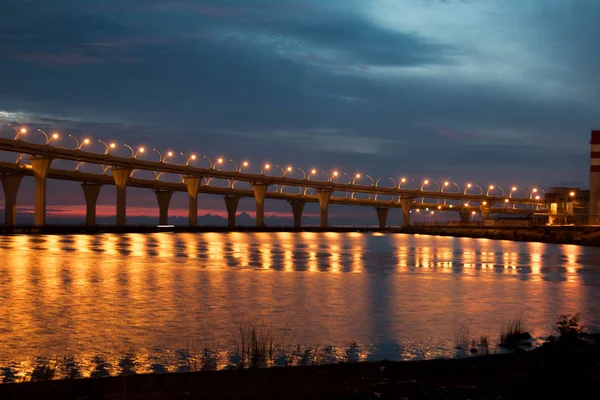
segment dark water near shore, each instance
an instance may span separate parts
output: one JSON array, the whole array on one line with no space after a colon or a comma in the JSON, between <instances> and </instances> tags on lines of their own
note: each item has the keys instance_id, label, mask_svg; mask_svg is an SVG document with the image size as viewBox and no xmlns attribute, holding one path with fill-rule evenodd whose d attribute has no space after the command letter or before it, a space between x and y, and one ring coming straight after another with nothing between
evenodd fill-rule
<instances>
[{"instance_id":1,"label":"dark water near shore","mask_svg":"<svg viewBox=\"0 0 600 400\"><path fill-rule=\"evenodd\" d=\"M454 333L467 325L472 336L488 335L494 343L503 324L521 316L534 337L547 335L560 314L580 312L591 330L600 329L600 248L400 234L306 233L241 233L88 235L0 236L0 373L21 377L29 374L39 363L55 363L61 375L73 364L84 377L100 370L113 375L127 369L146 373L158 367L173 371L201 361L203 348L211 348L220 368L225 367L240 320L261 322L285 334L290 344L330 346L334 358L345 359L349 344L355 341L358 359L410 359L454 356Z\"/></svg>"}]
</instances>

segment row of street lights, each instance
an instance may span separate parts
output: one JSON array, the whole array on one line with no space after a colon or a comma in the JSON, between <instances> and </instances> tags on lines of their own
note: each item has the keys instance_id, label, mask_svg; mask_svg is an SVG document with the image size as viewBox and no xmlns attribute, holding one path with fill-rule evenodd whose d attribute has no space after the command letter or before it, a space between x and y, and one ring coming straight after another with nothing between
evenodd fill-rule
<instances>
[{"instance_id":1,"label":"row of street lights","mask_svg":"<svg viewBox=\"0 0 600 400\"><path fill-rule=\"evenodd\" d=\"M457 193L461 193L461 188L456 182L445 181L440 185L438 182L425 179L421 182L420 191L424 191L427 186L434 184L438 187L436 191L444 193L445 188L456 187ZM175 154L170 150L162 152L155 148L151 149L158 155L161 163L166 163L168 158L172 158ZM60 138L60 134L57 131L50 134L40 129L36 130L44 135L46 145ZM138 155L146 153L146 147L139 147L136 149L127 144L122 145L127 148L131 153L131 158L136 159ZM12 124L8 124L15 132L14 140L20 140L21 136L29 133L26 127L17 127ZM81 150L83 146L91 144L91 140L88 138L79 139L71 135L67 135L76 142L76 146L75 150ZM209 169L215 169L226 162L221 156L213 161L206 156L201 156L209 162ZM303 174L303 179L309 180L319 173L318 169L312 169L308 173L301 168L295 168ZM105 148L105 155L110 154L110 151L116 149L117 145L115 142L106 142L98 140ZM245 168L250 165L248 161L243 161L239 164L232 159L228 160L235 165L235 171L239 173ZM355 183L363 177L362 173L357 173L351 178L348 174L342 173L348 180L348 184L355 185ZM485 193L488 197L492 191L497 190L501 191L501 197L505 197L506 193L502 187L493 185L489 185ZM397 181L391 177L387 178L392 181L395 188L402 189L402 185L408 182L407 177L402 177ZM467 195L470 188L476 187L480 191L479 195L483 195L484 190L481 186L470 183L466 183L463 194ZM291 166L283 166L275 165L281 172L283 178L295 169ZM178 153L186 159L186 166L198 159L197 155L193 154ZM331 182L341 174L336 169L330 174L323 170L321 172L327 174L327 181ZM522 188L512 187L509 193L509 198L512 198L514 193L521 191L526 195L522 198L527 198L527 191ZM529 199L540 200L539 189L533 188L529 195ZM262 176L274 167L269 163L265 163L260 170ZM377 186L382 178L375 180L369 174L363 175L371 181L371 186ZM416 182L412 178L410 182ZM509 203L508 198L504 202ZM22 156L17 159L18 162Z\"/></svg>"}]
</instances>

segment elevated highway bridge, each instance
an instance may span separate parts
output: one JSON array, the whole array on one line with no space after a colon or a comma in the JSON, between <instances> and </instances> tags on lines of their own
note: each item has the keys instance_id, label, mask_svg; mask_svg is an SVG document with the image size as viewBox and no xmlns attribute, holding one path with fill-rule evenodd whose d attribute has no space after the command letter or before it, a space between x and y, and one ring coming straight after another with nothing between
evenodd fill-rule
<instances>
[{"instance_id":1,"label":"elevated highway bridge","mask_svg":"<svg viewBox=\"0 0 600 400\"><path fill-rule=\"evenodd\" d=\"M127 186L152 189L156 194L161 224L167 224L169 203L173 192L187 192L189 199L189 224L194 227L197 223L197 196L201 193L224 196L230 228L235 226L235 217L239 200L243 197L254 197L256 205L256 223L258 227L264 226L264 199L285 200L291 204L295 227L300 227L304 203L318 203L320 207L320 227L328 227L328 208L330 204L366 206L375 208L380 228L386 226L389 208L402 208L404 225L410 224L411 210L458 211L463 220L468 220L473 213L481 213L485 218L493 213L528 215L545 211L544 200L525 191L525 197L513 196L514 188L507 196L502 189L502 195L492 194L494 188L490 186L486 192L479 185L473 185L480 193L469 193L470 185L463 190L456 184L447 182L436 184L436 190L428 190L433 182L424 181L419 189L402 188L403 180L396 181L389 177L394 186L379 186L380 178L371 180L371 185L357 183L359 175L352 178L333 170L326 180L319 180L313 175L315 171L304 172L302 179L287 176L284 168L265 165L260 174L243 172L243 165L236 164L235 170L222 169L210 160L210 168L200 168L189 164L196 156L189 156L185 165L168 163L163 155L157 151L160 161L151 161L138 158L138 154L131 148L131 157L120 157L109 153L114 144L105 144L106 150L104 154L83 150L79 140L76 150L53 146L48 139L47 144L35 144L20 139L18 134L16 139L0 139L0 151L22 154L30 157L20 157L14 162L0 162L0 173L5 199L5 225L16 225L16 198L22 177L31 176L35 178L35 225L45 225L46 207L47 179L54 179L81 182L86 204L86 225L96 224L96 202L102 185L116 185L116 225L125 225L127 208L126 201ZM51 167L54 160L65 160L101 166L102 173L97 174L79 171L78 167L74 170L56 169ZM153 172L156 179L140 179L133 177L136 170ZM237 182L246 182L252 189L235 188ZM159 179L169 175L176 178L166 181ZM281 176L267 173L281 169Z\"/></svg>"}]
</instances>

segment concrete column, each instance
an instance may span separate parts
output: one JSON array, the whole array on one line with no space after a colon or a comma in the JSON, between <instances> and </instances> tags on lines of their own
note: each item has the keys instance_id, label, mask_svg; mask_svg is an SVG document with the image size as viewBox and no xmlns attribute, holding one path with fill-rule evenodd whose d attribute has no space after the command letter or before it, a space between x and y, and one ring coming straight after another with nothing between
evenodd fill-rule
<instances>
[{"instance_id":1,"label":"concrete column","mask_svg":"<svg viewBox=\"0 0 600 400\"><path fill-rule=\"evenodd\" d=\"M168 225L168 210L170 202L173 192L168 190L156 190L155 192L159 208L159 225Z\"/></svg>"},{"instance_id":2,"label":"concrete column","mask_svg":"<svg viewBox=\"0 0 600 400\"><path fill-rule=\"evenodd\" d=\"M410 219L410 212L413 200L413 198L400 198L399 201L401 205L403 216L403 227L409 226L411 224Z\"/></svg>"},{"instance_id":3,"label":"concrete column","mask_svg":"<svg viewBox=\"0 0 600 400\"><path fill-rule=\"evenodd\" d=\"M35 207L34 224L37 226L41 226L45 224L46 210L46 186L47 176L52 159L52 158L36 156L30 158L35 178Z\"/></svg>"},{"instance_id":4,"label":"concrete column","mask_svg":"<svg viewBox=\"0 0 600 400\"><path fill-rule=\"evenodd\" d=\"M376 207L377 215L378 220L380 229L385 229L387 226L387 219L389 211L389 207Z\"/></svg>"},{"instance_id":5,"label":"concrete column","mask_svg":"<svg viewBox=\"0 0 600 400\"><path fill-rule=\"evenodd\" d=\"M253 190L256 203L256 227L264 227L264 200L268 185L260 183L253 185Z\"/></svg>"},{"instance_id":6,"label":"concrete column","mask_svg":"<svg viewBox=\"0 0 600 400\"><path fill-rule=\"evenodd\" d=\"M225 196L224 198L227 211L228 215L228 228L233 229L236 227L236 214L240 198L241 197L235 196Z\"/></svg>"},{"instance_id":7,"label":"concrete column","mask_svg":"<svg viewBox=\"0 0 600 400\"><path fill-rule=\"evenodd\" d=\"M127 183L131 173L131 169L118 167L113 167L112 171L117 193L116 204L116 226L126 226L126 193Z\"/></svg>"},{"instance_id":8,"label":"concrete column","mask_svg":"<svg viewBox=\"0 0 600 400\"><path fill-rule=\"evenodd\" d=\"M291 204L294 220L294 228L299 230L302 226L302 216L305 203L305 201L301 200L292 200L288 202Z\"/></svg>"},{"instance_id":9,"label":"concrete column","mask_svg":"<svg viewBox=\"0 0 600 400\"><path fill-rule=\"evenodd\" d=\"M483 203L480 207L480 210L482 215L482 219L485 219L489 217L491 205L483 205Z\"/></svg>"},{"instance_id":10,"label":"concrete column","mask_svg":"<svg viewBox=\"0 0 600 400\"><path fill-rule=\"evenodd\" d=\"M101 185L92 183L84 183L80 186L82 187L86 204L86 225L91 226L96 225L96 209L97 201Z\"/></svg>"},{"instance_id":11,"label":"concrete column","mask_svg":"<svg viewBox=\"0 0 600 400\"><path fill-rule=\"evenodd\" d=\"M461 211L459 212L460 218L460 222L463 223L469 223L471 219L471 213L467 211Z\"/></svg>"},{"instance_id":12,"label":"concrete column","mask_svg":"<svg viewBox=\"0 0 600 400\"><path fill-rule=\"evenodd\" d=\"M201 183L202 177L196 176L189 176L185 178L189 199L189 226L197 226L197 201L198 191Z\"/></svg>"},{"instance_id":13,"label":"concrete column","mask_svg":"<svg viewBox=\"0 0 600 400\"><path fill-rule=\"evenodd\" d=\"M329 201L331 197L331 190L321 190L318 192L318 196L320 207L320 228L328 228L328 207Z\"/></svg>"},{"instance_id":14,"label":"concrete column","mask_svg":"<svg viewBox=\"0 0 600 400\"><path fill-rule=\"evenodd\" d=\"M7 225L12 226L16 225L16 202L18 190L22 179L22 175L0 175L0 179L2 184L4 194L5 202L5 215L4 224Z\"/></svg>"}]
</instances>

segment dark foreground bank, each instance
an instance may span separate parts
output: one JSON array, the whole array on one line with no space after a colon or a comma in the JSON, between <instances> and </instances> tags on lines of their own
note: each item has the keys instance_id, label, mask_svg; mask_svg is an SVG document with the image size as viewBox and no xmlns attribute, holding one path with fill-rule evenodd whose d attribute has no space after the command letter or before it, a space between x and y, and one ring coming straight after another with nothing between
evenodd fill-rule
<instances>
[{"instance_id":1,"label":"dark foreground bank","mask_svg":"<svg viewBox=\"0 0 600 400\"><path fill-rule=\"evenodd\" d=\"M535 350L507 355L494 355L461 359L399 362L358 363L305 367L296 367L140 375L94 379L82 379L0 385L0 399L256 399L475 399L596 398L600 392L600 344L554 342Z\"/></svg>"}]
</instances>

